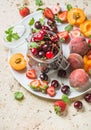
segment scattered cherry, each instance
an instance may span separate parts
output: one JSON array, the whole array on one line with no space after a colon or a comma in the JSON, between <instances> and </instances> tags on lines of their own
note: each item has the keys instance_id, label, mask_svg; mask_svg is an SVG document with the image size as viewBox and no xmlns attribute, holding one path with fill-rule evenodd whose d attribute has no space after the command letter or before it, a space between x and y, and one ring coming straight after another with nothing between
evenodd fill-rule
<instances>
[{"instance_id":1,"label":"scattered cherry","mask_svg":"<svg viewBox=\"0 0 91 130\"><path fill-rule=\"evenodd\" d=\"M41 73L39 77L40 77L41 80L48 81L48 75L45 73Z\"/></svg>"},{"instance_id":2,"label":"scattered cherry","mask_svg":"<svg viewBox=\"0 0 91 130\"><path fill-rule=\"evenodd\" d=\"M55 88L59 87L59 84L57 80L52 80L51 82L51 86L55 87Z\"/></svg>"},{"instance_id":3,"label":"scattered cherry","mask_svg":"<svg viewBox=\"0 0 91 130\"><path fill-rule=\"evenodd\" d=\"M70 93L70 87L67 85L63 85L61 88L61 92L67 95L71 94Z\"/></svg>"},{"instance_id":4,"label":"scattered cherry","mask_svg":"<svg viewBox=\"0 0 91 130\"><path fill-rule=\"evenodd\" d=\"M75 101L74 103L74 107L77 109L82 109L83 105L81 101Z\"/></svg>"},{"instance_id":5,"label":"scattered cherry","mask_svg":"<svg viewBox=\"0 0 91 130\"><path fill-rule=\"evenodd\" d=\"M91 93L87 93L84 97L85 101L89 103L91 103Z\"/></svg>"}]
</instances>

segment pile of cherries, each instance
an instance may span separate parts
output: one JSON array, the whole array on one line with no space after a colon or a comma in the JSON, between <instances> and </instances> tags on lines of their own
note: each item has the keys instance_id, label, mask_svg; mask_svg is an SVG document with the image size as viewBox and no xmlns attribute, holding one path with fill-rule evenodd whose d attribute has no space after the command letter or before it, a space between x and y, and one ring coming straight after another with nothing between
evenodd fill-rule
<instances>
[{"instance_id":1,"label":"pile of cherries","mask_svg":"<svg viewBox=\"0 0 91 130\"><path fill-rule=\"evenodd\" d=\"M36 29L40 30L38 32L33 34L30 40L30 47L32 43L32 42L36 42L37 46L33 46L35 47L32 46L30 49L33 55L37 58L39 58L43 60L50 59L54 57L59 51L60 48L59 43L59 38L57 34L56 35L57 31L57 27L55 23L55 21L48 20L47 23L50 25L48 26L43 25L39 22L41 21L36 21L34 25Z\"/></svg>"}]
</instances>

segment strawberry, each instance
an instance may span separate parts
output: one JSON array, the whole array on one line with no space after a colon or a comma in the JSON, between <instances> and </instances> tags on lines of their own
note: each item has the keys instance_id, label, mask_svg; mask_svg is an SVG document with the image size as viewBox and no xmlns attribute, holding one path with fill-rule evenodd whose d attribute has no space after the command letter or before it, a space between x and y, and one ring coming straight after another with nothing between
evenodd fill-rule
<instances>
[{"instance_id":1,"label":"strawberry","mask_svg":"<svg viewBox=\"0 0 91 130\"><path fill-rule=\"evenodd\" d=\"M47 7L46 7L43 12L43 15L48 19L53 20L54 19L54 15L51 9Z\"/></svg>"},{"instance_id":2,"label":"strawberry","mask_svg":"<svg viewBox=\"0 0 91 130\"><path fill-rule=\"evenodd\" d=\"M68 11L65 11L58 13L57 16L61 21L62 22L67 22L67 19Z\"/></svg>"},{"instance_id":3,"label":"strawberry","mask_svg":"<svg viewBox=\"0 0 91 130\"><path fill-rule=\"evenodd\" d=\"M61 40L65 41L68 40L69 36L68 31L62 31L64 32L60 32L57 34Z\"/></svg>"},{"instance_id":4,"label":"strawberry","mask_svg":"<svg viewBox=\"0 0 91 130\"><path fill-rule=\"evenodd\" d=\"M36 69L29 69L28 71L27 69L26 76L27 77L31 79L36 79L37 77L35 70Z\"/></svg>"},{"instance_id":5,"label":"strawberry","mask_svg":"<svg viewBox=\"0 0 91 130\"><path fill-rule=\"evenodd\" d=\"M77 37L81 35L81 33L79 29L74 29L76 30L72 30L70 33L71 38L73 38Z\"/></svg>"},{"instance_id":6,"label":"strawberry","mask_svg":"<svg viewBox=\"0 0 91 130\"><path fill-rule=\"evenodd\" d=\"M23 8L22 6L19 10L20 15L23 17L24 17L30 14L30 11L28 7L23 6Z\"/></svg>"},{"instance_id":7,"label":"strawberry","mask_svg":"<svg viewBox=\"0 0 91 130\"><path fill-rule=\"evenodd\" d=\"M63 101L62 100L54 102L54 109L56 113L56 114L61 115L61 112L64 112L66 108L66 103Z\"/></svg>"},{"instance_id":8,"label":"strawberry","mask_svg":"<svg viewBox=\"0 0 91 130\"><path fill-rule=\"evenodd\" d=\"M31 81L29 85L33 90L39 91L40 90L40 86L41 84L40 80L36 79L35 79Z\"/></svg>"},{"instance_id":9,"label":"strawberry","mask_svg":"<svg viewBox=\"0 0 91 130\"><path fill-rule=\"evenodd\" d=\"M55 96L56 92L53 86L51 86L47 88L47 94L52 97Z\"/></svg>"}]
</instances>

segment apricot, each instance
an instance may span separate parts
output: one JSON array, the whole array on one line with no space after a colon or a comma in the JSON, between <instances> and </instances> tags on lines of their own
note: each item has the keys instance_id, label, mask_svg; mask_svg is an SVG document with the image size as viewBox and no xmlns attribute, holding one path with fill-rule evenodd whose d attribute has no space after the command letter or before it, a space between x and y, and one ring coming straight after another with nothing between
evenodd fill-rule
<instances>
[{"instance_id":1,"label":"apricot","mask_svg":"<svg viewBox=\"0 0 91 130\"><path fill-rule=\"evenodd\" d=\"M68 17L67 15L68 22L72 25L79 25L85 21L86 17L83 10L79 8L73 8L69 11L68 12Z\"/></svg>"},{"instance_id":2,"label":"apricot","mask_svg":"<svg viewBox=\"0 0 91 130\"><path fill-rule=\"evenodd\" d=\"M9 63L13 69L18 71L22 70L26 68L26 63L27 65L25 58L24 60L24 55L20 53L15 53L17 54L13 54L11 57L10 56Z\"/></svg>"},{"instance_id":3,"label":"apricot","mask_svg":"<svg viewBox=\"0 0 91 130\"><path fill-rule=\"evenodd\" d=\"M87 20L81 24L80 27L80 31L87 37L89 37L91 34L91 20Z\"/></svg>"}]
</instances>

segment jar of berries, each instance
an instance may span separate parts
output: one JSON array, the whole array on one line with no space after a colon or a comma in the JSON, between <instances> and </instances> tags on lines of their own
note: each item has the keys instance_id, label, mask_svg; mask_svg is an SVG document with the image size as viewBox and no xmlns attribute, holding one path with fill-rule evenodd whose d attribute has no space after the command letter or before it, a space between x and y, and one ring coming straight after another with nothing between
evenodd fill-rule
<instances>
[{"instance_id":1,"label":"jar of berries","mask_svg":"<svg viewBox=\"0 0 91 130\"><path fill-rule=\"evenodd\" d=\"M49 72L51 70L55 70L61 68L65 70L69 67L69 63L63 55L62 46L59 38L58 35L50 31L44 30L43 29L38 32L33 34L29 40L28 43L28 52L27 54L28 58L28 62L30 66L37 66L38 69L42 72Z\"/></svg>"}]
</instances>

